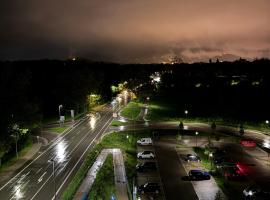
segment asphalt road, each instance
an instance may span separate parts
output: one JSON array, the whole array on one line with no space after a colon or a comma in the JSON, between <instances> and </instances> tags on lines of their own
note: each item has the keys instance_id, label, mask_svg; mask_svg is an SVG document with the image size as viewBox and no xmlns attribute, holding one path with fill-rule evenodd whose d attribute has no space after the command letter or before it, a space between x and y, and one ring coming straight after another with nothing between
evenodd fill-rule
<instances>
[{"instance_id":1,"label":"asphalt road","mask_svg":"<svg viewBox=\"0 0 270 200\"><path fill-rule=\"evenodd\" d=\"M100 114L98 119L97 116L88 118L78 124L74 128L58 138L43 152L16 175L6 183L0 186L0 199L6 200L13 199L24 199L31 200L35 199L42 200L54 199L54 187L53 164L47 161L53 159L55 164L55 185L56 199L59 199L63 191L76 172L79 168L88 152L94 144L101 136L106 131L112 120L112 109L110 106L106 106L99 114Z\"/></svg>"},{"instance_id":2,"label":"asphalt road","mask_svg":"<svg viewBox=\"0 0 270 200\"><path fill-rule=\"evenodd\" d=\"M174 148L175 148L175 144L172 144L172 141L167 142L163 140L161 141L155 141L155 148L157 160L159 167L160 174L162 181L164 189L166 199L169 200L194 200L198 199L192 184L190 181L184 181L180 178L187 175L184 168L180 162L177 153Z\"/></svg>"}]
</instances>

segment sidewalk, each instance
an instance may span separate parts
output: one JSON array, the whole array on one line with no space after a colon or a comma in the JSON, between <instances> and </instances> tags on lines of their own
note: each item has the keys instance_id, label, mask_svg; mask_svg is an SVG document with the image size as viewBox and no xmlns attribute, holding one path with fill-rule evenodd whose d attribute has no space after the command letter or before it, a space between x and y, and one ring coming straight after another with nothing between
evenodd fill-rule
<instances>
[{"instance_id":1,"label":"sidewalk","mask_svg":"<svg viewBox=\"0 0 270 200\"><path fill-rule=\"evenodd\" d=\"M31 147L26 153L26 154L21 157L14 163L8 167L7 167L0 172L0 181L1 179L0 186L2 186L9 178L10 180L20 168L24 166L27 162L31 160L40 149L42 144L34 143Z\"/></svg>"},{"instance_id":2,"label":"sidewalk","mask_svg":"<svg viewBox=\"0 0 270 200\"><path fill-rule=\"evenodd\" d=\"M77 191L73 199L74 200L81 200L85 198L88 194L95 180L97 174L100 169L104 163L109 153L113 154L113 160L115 179L115 184L117 192L117 199L120 200L128 200L127 187L127 183L125 169L122 153L120 149L104 149L99 155L96 160L88 172L81 185Z\"/></svg>"}]
</instances>

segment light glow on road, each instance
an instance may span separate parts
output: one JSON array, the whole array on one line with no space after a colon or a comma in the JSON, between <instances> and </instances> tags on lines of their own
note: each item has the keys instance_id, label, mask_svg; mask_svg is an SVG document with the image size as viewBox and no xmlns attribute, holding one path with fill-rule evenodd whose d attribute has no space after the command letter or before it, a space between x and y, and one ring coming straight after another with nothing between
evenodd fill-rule
<instances>
[{"instance_id":1,"label":"light glow on road","mask_svg":"<svg viewBox=\"0 0 270 200\"><path fill-rule=\"evenodd\" d=\"M56 153L55 161L59 163L61 163L67 160L66 159L67 151L66 153L67 144L65 140L61 140L56 146L55 151L56 149L55 155Z\"/></svg>"},{"instance_id":2,"label":"light glow on road","mask_svg":"<svg viewBox=\"0 0 270 200\"><path fill-rule=\"evenodd\" d=\"M90 119L90 125L91 129L94 129L96 126L96 118L93 116L91 116Z\"/></svg>"},{"instance_id":3,"label":"light glow on road","mask_svg":"<svg viewBox=\"0 0 270 200\"><path fill-rule=\"evenodd\" d=\"M19 199L23 198L23 195L20 188L21 186L20 185L16 185L14 188L15 192L16 190L14 198L17 199Z\"/></svg>"}]
</instances>

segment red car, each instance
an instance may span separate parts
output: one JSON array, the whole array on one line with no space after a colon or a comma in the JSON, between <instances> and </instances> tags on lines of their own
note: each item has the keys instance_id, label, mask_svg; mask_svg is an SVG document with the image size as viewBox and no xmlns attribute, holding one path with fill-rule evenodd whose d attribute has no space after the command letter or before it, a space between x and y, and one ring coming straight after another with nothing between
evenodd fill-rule
<instances>
[{"instance_id":1,"label":"red car","mask_svg":"<svg viewBox=\"0 0 270 200\"><path fill-rule=\"evenodd\" d=\"M240 142L241 145L245 147L255 147L256 145L256 141L255 141L251 139L242 139Z\"/></svg>"}]
</instances>

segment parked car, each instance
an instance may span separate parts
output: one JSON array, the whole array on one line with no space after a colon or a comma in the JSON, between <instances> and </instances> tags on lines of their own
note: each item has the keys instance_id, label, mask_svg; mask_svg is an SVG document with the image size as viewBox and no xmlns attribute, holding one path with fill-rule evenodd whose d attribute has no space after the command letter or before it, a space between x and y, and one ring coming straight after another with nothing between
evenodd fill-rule
<instances>
[{"instance_id":1,"label":"parked car","mask_svg":"<svg viewBox=\"0 0 270 200\"><path fill-rule=\"evenodd\" d=\"M218 165L224 162L233 162L233 161L230 157L226 155L227 156L214 157L213 159L213 163L216 165Z\"/></svg>"},{"instance_id":2,"label":"parked car","mask_svg":"<svg viewBox=\"0 0 270 200\"><path fill-rule=\"evenodd\" d=\"M223 171L224 177L229 180L233 180L237 181L244 180L246 178L245 174L240 171L238 167L234 167L230 168L225 168Z\"/></svg>"},{"instance_id":3,"label":"parked car","mask_svg":"<svg viewBox=\"0 0 270 200\"><path fill-rule=\"evenodd\" d=\"M185 158L185 161L190 162L191 161L200 162L201 160L199 156L191 154L187 154Z\"/></svg>"},{"instance_id":4,"label":"parked car","mask_svg":"<svg viewBox=\"0 0 270 200\"><path fill-rule=\"evenodd\" d=\"M192 180L210 180L211 177L209 173L205 171L199 170L190 170L188 174L188 175L191 181Z\"/></svg>"},{"instance_id":5,"label":"parked car","mask_svg":"<svg viewBox=\"0 0 270 200\"><path fill-rule=\"evenodd\" d=\"M137 154L137 158L142 159L151 159L155 158L154 152L150 151L142 151L144 152L140 152Z\"/></svg>"},{"instance_id":6,"label":"parked car","mask_svg":"<svg viewBox=\"0 0 270 200\"><path fill-rule=\"evenodd\" d=\"M151 138L142 138L136 142L138 143L136 144L141 145L152 145L153 143Z\"/></svg>"},{"instance_id":7,"label":"parked car","mask_svg":"<svg viewBox=\"0 0 270 200\"><path fill-rule=\"evenodd\" d=\"M149 182L145 183L145 184L138 187L138 193L160 193L161 189L160 191L160 187L159 183L153 182Z\"/></svg>"},{"instance_id":8,"label":"parked car","mask_svg":"<svg viewBox=\"0 0 270 200\"><path fill-rule=\"evenodd\" d=\"M215 166L219 169L224 168L233 168L237 167L237 164L234 162L223 162L218 164Z\"/></svg>"},{"instance_id":9,"label":"parked car","mask_svg":"<svg viewBox=\"0 0 270 200\"><path fill-rule=\"evenodd\" d=\"M257 144L255 143L257 142L251 139L242 139L240 142L241 145L245 147L256 147Z\"/></svg>"},{"instance_id":10,"label":"parked car","mask_svg":"<svg viewBox=\"0 0 270 200\"><path fill-rule=\"evenodd\" d=\"M156 164L155 162L142 162L144 163L140 163L136 165L136 170L140 172L155 170L157 169Z\"/></svg>"}]
</instances>

